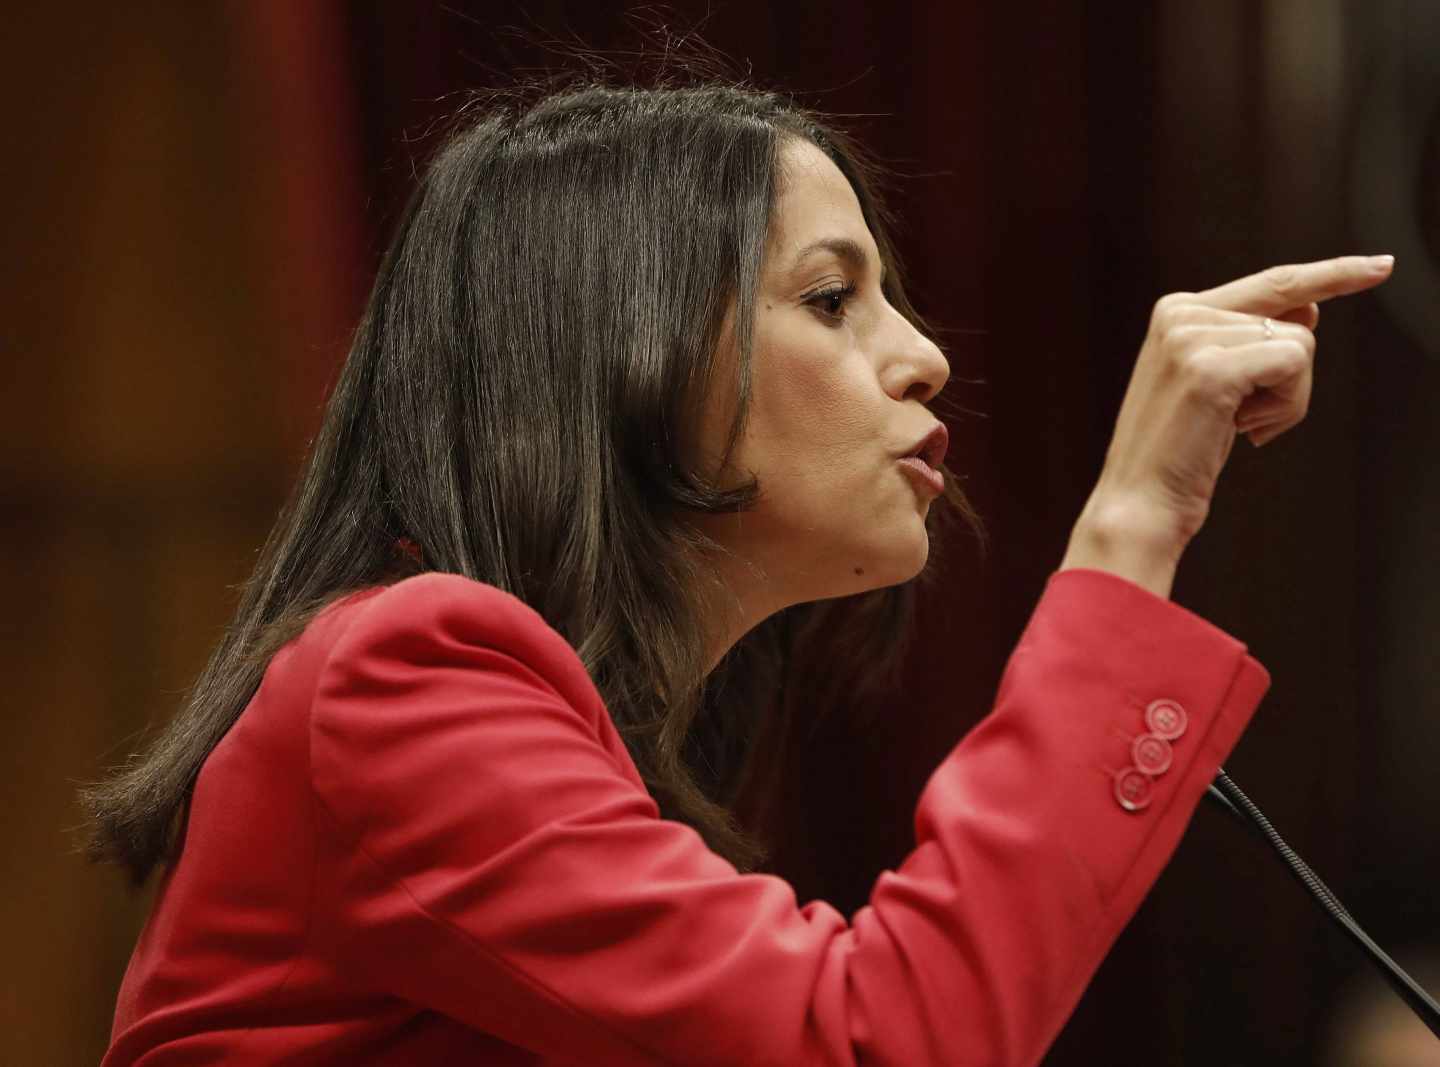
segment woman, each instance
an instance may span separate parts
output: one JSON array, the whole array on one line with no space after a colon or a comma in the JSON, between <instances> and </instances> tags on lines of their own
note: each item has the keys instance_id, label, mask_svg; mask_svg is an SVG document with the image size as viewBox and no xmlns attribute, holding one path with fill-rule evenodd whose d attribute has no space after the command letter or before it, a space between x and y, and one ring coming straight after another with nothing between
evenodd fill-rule
<instances>
[{"instance_id":1,"label":"woman","mask_svg":"<svg viewBox=\"0 0 1440 1067\"><path fill-rule=\"evenodd\" d=\"M121 862L138 882L167 867L120 992L106 1065L211 1062L578 1064L1033 1064L1043 1056L1109 947L1169 858L1207 784L1246 726L1270 679L1241 643L1166 599L1181 552L1200 527L1238 427L1263 444L1306 414L1319 300L1376 285L1386 274L1358 257L1286 268L1158 302L1102 474L1002 679L994 710L932 773L916 810L917 848L850 920L759 869L765 845L736 811L764 812L784 730L887 676L944 509L975 519L943 467L945 431L927 410L949 369L907 302L869 173L855 146L821 119L772 94L705 84L687 89L578 88L471 118L431 166L394 238L301 482L264 549L233 624L174 722L145 755L86 795L96 819L93 854Z\"/></svg>"}]
</instances>

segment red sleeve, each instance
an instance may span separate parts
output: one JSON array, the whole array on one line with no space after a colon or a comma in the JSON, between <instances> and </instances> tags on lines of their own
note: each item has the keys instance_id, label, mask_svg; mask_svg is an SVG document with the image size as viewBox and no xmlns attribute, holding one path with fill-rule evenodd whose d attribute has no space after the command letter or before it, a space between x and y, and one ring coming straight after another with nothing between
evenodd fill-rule
<instances>
[{"instance_id":1,"label":"red sleeve","mask_svg":"<svg viewBox=\"0 0 1440 1067\"><path fill-rule=\"evenodd\" d=\"M495 588L454 576L428 575L403 582L359 607L320 675L312 727L312 769L319 802L351 857L337 874L347 965L362 969L389 992L556 1059L601 1065L886 1065L1037 1064L1104 956L1175 849L1200 798L1269 686L1269 676L1239 642L1187 610L1103 571L1071 570L1054 573L1003 675L995 709L934 770L916 807L916 848L896 870L884 872L851 922L823 900L799 906L790 884L774 875L740 875L688 826L659 818L570 647L527 606ZM1149 804L1134 812L1121 806L1113 786L1155 700L1178 703L1189 720L1183 735L1169 742L1170 768L1143 779Z\"/></svg>"}]
</instances>

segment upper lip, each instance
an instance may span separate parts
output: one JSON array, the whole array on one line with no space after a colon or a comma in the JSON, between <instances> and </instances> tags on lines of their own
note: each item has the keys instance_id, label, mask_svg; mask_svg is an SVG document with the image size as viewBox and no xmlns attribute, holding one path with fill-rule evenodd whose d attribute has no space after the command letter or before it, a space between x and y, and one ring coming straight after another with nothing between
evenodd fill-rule
<instances>
[{"instance_id":1,"label":"upper lip","mask_svg":"<svg viewBox=\"0 0 1440 1067\"><path fill-rule=\"evenodd\" d=\"M944 459L948 449L948 431L944 424L938 423L901 458L917 456L930 466L937 468Z\"/></svg>"}]
</instances>

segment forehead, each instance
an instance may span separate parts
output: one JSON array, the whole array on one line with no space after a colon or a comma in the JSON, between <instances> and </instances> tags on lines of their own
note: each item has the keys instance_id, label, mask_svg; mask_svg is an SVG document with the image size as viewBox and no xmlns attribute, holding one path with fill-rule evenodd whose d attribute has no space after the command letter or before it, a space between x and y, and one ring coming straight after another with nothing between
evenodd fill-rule
<instances>
[{"instance_id":1,"label":"forehead","mask_svg":"<svg viewBox=\"0 0 1440 1067\"><path fill-rule=\"evenodd\" d=\"M872 243L858 199L850 183L831 159L809 141L790 139L782 146L777 171L777 193L772 220L769 243L773 252L782 258L787 250L792 254L797 249L822 238L848 238L866 247Z\"/></svg>"}]
</instances>

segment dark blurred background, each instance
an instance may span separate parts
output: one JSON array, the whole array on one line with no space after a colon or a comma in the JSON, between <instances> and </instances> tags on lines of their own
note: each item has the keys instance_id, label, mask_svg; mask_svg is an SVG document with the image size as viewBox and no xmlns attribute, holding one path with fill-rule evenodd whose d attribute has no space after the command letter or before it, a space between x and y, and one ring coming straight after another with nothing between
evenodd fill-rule
<instances>
[{"instance_id":1,"label":"dark blurred background","mask_svg":"<svg viewBox=\"0 0 1440 1067\"><path fill-rule=\"evenodd\" d=\"M1440 5L1428 0L1224 0L1091 4L711 0L641 17L699 33L761 80L845 119L898 173L894 204L919 306L942 331L954 374L939 412L952 428L952 461L987 520L993 547L984 563L965 539L945 588L928 599L907 693L871 732L824 735L793 767L792 814L776 864L804 900L821 895L849 914L912 846L913 805L931 769L988 708L1002 669L1094 483L1154 299L1280 264L1352 252L1397 254L1396 274L1380 291L1325 305L1310 419L1266 449L1238 442L1205 530L1185 555L1172 598L1244 641L1273 674L1275 685L1227 767L1376 938L1421 971L1440 946L1440 709L1432 693L1440 619L1440 470ZM95 1063L106 1045L115 992L150 899L76 856L74 788L130 752L140 731L169 716L215 640L305 449L391 226L443 119L468 90L561 62L546 39L623 49L635 43L635 6L618 2L232 2L210 4L32 5L11 14L0 56L6 161L0 172L4 411L0 423L0 531L10 600L3 650L12 736L0 766L4 859L0 1020L9 1063ZM1267 851L1208 803L1051 1051L1047 1065L1440 1063L1429 1035L1389 1060L1363 1034L1404 1041L1407 1018L1364 990L1366 966Z\"/></svg>"}]
</instances>

